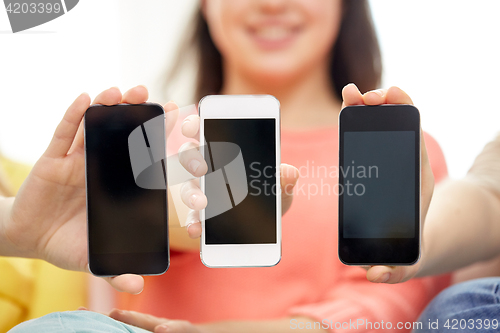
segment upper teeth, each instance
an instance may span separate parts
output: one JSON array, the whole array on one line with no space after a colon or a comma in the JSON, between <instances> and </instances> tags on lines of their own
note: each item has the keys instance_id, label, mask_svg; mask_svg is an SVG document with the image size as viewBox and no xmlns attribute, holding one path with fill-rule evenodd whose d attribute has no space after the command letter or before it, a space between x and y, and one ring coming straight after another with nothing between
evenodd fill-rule
<instances>
[{"instance_id":1,"label":"upper teeth","mask_svg":"<svg viewBox=\"0 0 500 333\"><path fill-rule=\"evenodd\" d=\"M269 27L261 28L256 30L256 35L262 38L269 39L275 39L273 40L283 39L287 37L290 33L290 29L284 28L285 27L271 26L273 27Z\"/></svg>"}]
</instances>

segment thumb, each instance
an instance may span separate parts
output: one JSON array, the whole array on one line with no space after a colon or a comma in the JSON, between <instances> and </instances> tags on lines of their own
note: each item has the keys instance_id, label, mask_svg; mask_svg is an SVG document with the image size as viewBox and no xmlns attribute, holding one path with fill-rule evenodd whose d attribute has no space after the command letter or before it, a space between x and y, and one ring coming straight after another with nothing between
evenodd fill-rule
<instances>
[{"instance_id":1,"label":"thumb","mask_svg":"<svg viewBox=\"0 0 500 333\"><path fill-rule=\"evenodd\" d=\"M297 168L293 166L286 164L281 164L280 169L281 178L282 198L282 214L285 214L290 207L292 203L293 199L293 191L299 177L299 172Z\"/></svg>"},{"instance_id":2,"label":"thumb","mask_svg":"<svg viewBox=\"0 0 500 333\"><path fill-rule=\"evenodd\" d=\"M142 276L133 274L123 274L123 275L112 277L104 277L105 280L116 290L120 292L126 292L132 294L137 294L141 293L144 287L144 279Z\"/></svg>"},{"instance_id":3,"label":"thumb","mask_svg":"<svg viewBox=\"0 0 500 333\"><path fill-rule=\"evenodd\" d=\"M410 279L416 275L418 269L415 265L413 266L374 266L370 267L367 271L366 278L370 281L376 283L383 283L394 284L404 282Z\"/></svg>"}]
</instances>

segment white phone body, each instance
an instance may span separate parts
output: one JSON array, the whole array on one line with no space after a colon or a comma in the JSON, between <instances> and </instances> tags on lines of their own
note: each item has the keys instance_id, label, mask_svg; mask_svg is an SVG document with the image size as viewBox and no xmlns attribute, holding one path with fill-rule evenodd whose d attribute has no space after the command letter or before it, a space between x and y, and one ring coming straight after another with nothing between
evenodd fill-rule
<instances>
[{"instance_id":1,"label":"white phone body","mask_svg":"<svg viewBox=\"0 0 500 333\"><path fill-rule=\"evenodd\" d=\"M281 195L280 166L281 162L280 155L280 107L279 102L275 97L268 95L210 95L201 99L198 106L200 118L200 151L207 161L205 150L202 146L206 146L205 135L205 120L230 119L250 120L255 119L274 119L275 168L274 173L276 189L275 196L276 213L275 215L276 235L274 243L216 244L207 244L206 225L206 208L199 213L202 225L202 231L200 251L201 261L208 267L263 267L277 265L281 258ZM206 194L206 178L211 174L207 174L200 179L201 190ZM214 220L208 219L209 223ZM248 209L249 214L253 213ZM267 124L272 123L267 120ZM273 141L268 143L272 145ZM245 154L242 154L244 160ZM266 125L268 129L270 125ZM237 219L234 223L238 223Z\"/></svg>"}]
</instances>

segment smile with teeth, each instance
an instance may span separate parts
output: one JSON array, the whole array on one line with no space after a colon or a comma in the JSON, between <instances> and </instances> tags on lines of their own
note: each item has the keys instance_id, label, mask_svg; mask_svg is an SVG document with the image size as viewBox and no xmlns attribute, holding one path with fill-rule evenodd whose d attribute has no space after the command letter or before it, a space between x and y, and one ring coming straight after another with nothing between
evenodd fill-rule
<instances>
[{"instance_id":1,"label":"smile with teeth","mask_svg":"<svg viewBox=\"0 0 500 333\"><path fill-rule=\"evenodd\" d=\"M257 38L270 41L277 41L286 39L290 37L295 34L297 29L292 28L288 27L278 26L270 26L266 27L263 27L253 30L253 33Z\"/></svg>"}]
</instances>

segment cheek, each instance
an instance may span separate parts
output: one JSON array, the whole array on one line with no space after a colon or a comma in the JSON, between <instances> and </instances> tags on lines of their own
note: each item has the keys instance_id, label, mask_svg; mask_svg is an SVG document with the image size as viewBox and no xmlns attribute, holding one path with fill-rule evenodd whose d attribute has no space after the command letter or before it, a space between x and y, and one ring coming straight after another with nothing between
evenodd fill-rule
<instances>
[{"instance_id":1,"label":"cheek","mask_svg":"<svg viewBox=\"0 0 500 333\"><path fill-rule=\"evenodd\" d=\"M307 38L305 38L311 47L310 51L317 54L319 56L323 56L331 50L337 38L342 18L341 0L317 0L315 1L307 1L308 6L305 5L309 23L307 31Z\"/></svg>"},{"instance_id":2,"label":"cheek","mask_svg":"<svg viewBox=\"0 0 500 333\"><path fill-rule=\"evenodd\" d=\"M212 39L220 53L224 56L234 52L233 50L238 43L240 39L238 35L238 28L248 6L247 0L230 1L226 0L207 0L205 10L206 18Z\"/></svg>"}]
</instances>

